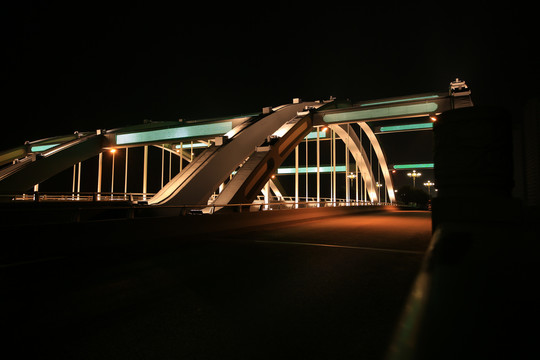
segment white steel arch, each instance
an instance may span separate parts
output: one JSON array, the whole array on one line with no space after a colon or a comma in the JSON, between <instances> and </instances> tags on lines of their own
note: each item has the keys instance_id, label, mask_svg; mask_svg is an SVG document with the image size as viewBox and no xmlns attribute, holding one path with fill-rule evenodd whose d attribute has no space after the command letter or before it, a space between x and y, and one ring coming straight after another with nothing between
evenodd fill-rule
<instances>
[{"instance_id":1,"label":"white steel arch","mask_svg":"<svg viewBox=\"0 0 540 360\"><path fill-rule=\"evenodd\" d=\"M395 198L395 194L391 177L389 171L385 156L382 148L376 136L369 125L364 122L358 122L361 128L366 134L372 145L378 160L385 182L388 194L388 197L392 203L396 201Z\"/></svg>"},{"instance_id":2,"label":"white steel arch","mask_svg":"<svg viewBox=\"0 0 540 360\"><path fill-rule=\"evenodd\" d=\"M369 159L358 137L354 131L353 132L347 131L347 125L330 125L329 128L335 132L340 137L342 141L346 143L358 166L363 180L366 185L371 202L379 202L376 189L375 179Z\"/></svg>"}]
</instances>

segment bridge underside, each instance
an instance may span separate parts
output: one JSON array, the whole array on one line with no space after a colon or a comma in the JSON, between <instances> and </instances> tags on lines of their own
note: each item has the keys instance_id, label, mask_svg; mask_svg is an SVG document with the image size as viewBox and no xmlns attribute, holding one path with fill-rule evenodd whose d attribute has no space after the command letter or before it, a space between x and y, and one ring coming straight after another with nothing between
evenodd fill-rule
<instances>
[{"instance_id":1,"label":"bridge underside","mask_svg":"<svg viewBox=\"0 0 540 360\"><path fill-rule=\"evenodd\" d=\"M466 87L446 93L434 93L395 98L376 100L354 104L333 99L325 101L302 102L297 99L292 103L273 108L266 108L259 114L184 123L175 122L153 123L106 131L99 130L94 133L82 133L36 141L0 154L0 194L9 195L21 194L57 173L110 148L123 148L179 143L204 143L206 148L200 155L193 159L186 155L182 147L175 153L169 144L165 148L182 157L191 162L147 201L149 205L206 205L218 188L218 195L212 200L215 206L225 206L229 204L252 203L286 159L315 127L318 133L321 128L327 126L344 142L355 160L359 175L364 182L371 201L379 201L373 167L356 133L350 131L349 124L358 124L371 143L383 176L388 198L391 202L395 201L394 190L385 155L374 130L368 123L372 121L433 117L453 108L471 106L470 93ZM388 131L379 126L377 132Z\"/></svg>"}]
</instances>

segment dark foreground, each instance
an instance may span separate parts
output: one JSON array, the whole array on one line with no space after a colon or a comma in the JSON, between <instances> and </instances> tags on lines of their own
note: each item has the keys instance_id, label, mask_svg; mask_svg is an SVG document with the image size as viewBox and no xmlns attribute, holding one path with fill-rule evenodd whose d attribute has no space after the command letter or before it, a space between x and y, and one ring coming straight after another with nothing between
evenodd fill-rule
<instances>
[{"instance_id":1,"label":"dark foreground","mask_svg":"<svg viewBox=\"0 0 540 360\"><path fill-rule=\"evenodd\" d=\"M273 359L281 358L324 359L383 359L431 236L430 212L394 212L343 215L313 220L305 220L218 233L187 239L178 236L178 244L165 250L150 247L147 251L122 249L95 249L88 253L48 258L44 261L0 267L2 285L1 296L3 343L17 350L11 359L28 357L66 359Z\"/></svg>"}]
</instances>

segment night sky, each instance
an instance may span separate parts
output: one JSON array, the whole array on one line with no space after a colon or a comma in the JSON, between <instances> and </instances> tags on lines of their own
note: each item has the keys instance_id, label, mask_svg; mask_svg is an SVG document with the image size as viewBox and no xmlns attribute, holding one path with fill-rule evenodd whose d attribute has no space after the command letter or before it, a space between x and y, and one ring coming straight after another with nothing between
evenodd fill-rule
<instances>
[{"instance_id":1,"label":"night sky","mask_svg":"<svg viewBox=\"0 0 540 360\"><path fill-rule=\"evenodd\" d=\"M511 3L501 7L490 2L479 2L475 9L464 3L446 3L437 7L421 5L415 2L378 2L372 5L338 6L333 3L301 9L261 2L239 5L217 5L207 2L182 6L161 5L157 2L132 1L123 5L100 5L96 2L25 1L2 5L2 85L4 89L2 149L45 137L101 128L112 128L141 123L145 119L165 121L257 112L263 107L289 103L294 96L309 100L335 96L355 101L448 89L448 83L456 77L466 80L472 90L474 104L514 106L530 95L539 82L537 36L532 34L536 26L531 16L536 10Z\"/></svg>"}]
</instances>

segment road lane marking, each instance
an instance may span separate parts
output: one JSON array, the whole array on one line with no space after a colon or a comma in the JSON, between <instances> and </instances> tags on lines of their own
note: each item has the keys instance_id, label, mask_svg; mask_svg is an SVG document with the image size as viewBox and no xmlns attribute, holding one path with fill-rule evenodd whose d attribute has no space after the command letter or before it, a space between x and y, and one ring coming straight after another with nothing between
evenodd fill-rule
<instances>
[{"instance_id":1,"label":"road lane marking","mask_svg":"<svg viewBox=\"0 0 540 360\"><path fill-rule=\"evenodd\" d=\"M297 245L310 246L323 247L336 248L353 249L360 250L375 251L396 253L413 254L418 255L422 255L426 252L422 251L407 250L393 249L377 248L369 247L351 246L345 245L325 244L317 243L293 242L275 241L259 240L255 240L255 242L260 243L276 244L285 245Z\"/></svg>"}]
</instances>

